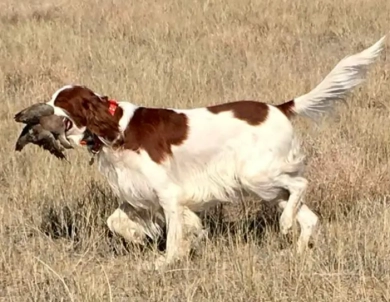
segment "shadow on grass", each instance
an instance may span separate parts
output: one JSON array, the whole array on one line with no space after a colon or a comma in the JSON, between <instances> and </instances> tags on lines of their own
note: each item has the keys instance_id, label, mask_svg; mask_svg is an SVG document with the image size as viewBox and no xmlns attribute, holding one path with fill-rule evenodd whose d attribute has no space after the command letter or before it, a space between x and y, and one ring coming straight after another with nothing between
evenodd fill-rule
<instances>
[{"instance_id":1,"label":"shadow on grass","mask_svg":"<svg viewBox=\"0 0 390 302\"><path fill-rule=\"evenodd\" d=\"M137 246L127 242L122 238L112 233L106 225L106 220L119 205L118 201L108 190L102 189L96 182L91 182L85 195L70 206L65 206L61 208L50 206L45 207L42 214L41 232L53 239L65 239L72 240L74 251L81 251L92 248L96 249L103 255L111 254L117 256L125 255L135 250L141 250L156 248L160 251L164 251L166 247L166 230L161 238L156 242L150 241L144 246ZM261 202L248 202L236 205L220 205L200 215L202 219L204 227L208 229L208 236L211 241L220 238L237 237L245 242L249 240L261 244L266 231L279 232L279 214L277 209Z\"/></svg>"}]
</instances>

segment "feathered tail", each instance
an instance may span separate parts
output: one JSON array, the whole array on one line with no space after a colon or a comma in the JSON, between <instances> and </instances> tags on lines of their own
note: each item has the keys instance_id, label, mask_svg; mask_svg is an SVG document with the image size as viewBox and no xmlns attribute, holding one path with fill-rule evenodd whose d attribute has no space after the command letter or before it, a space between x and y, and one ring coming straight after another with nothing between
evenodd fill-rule
<instances>
[{"instance_id":1,"label":"feathered tail","mask_svg":"<svg viewBox=\"0 0 390 302\"><path fill-rule=\"evenodd\" d=\"M325 113L331 111L335 101L343 100L354 87L365 81L367 71L370 64L374 63L376 59L380 54L384 46L386 36L384 36L373 45L359 53L348 56L341 60L325 78L321 83L308 93L301 96L297 97L292 100L276 106L289 117L296 115L303 115L315 119Z\"/></svg>"}]
</instances>

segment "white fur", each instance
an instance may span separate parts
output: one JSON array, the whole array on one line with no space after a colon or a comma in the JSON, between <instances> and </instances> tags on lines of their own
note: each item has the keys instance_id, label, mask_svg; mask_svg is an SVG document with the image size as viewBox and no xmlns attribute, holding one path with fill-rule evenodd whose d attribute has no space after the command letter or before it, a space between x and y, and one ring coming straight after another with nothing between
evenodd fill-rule
<instances>
[{"instance_id":1,"label":"white fur","mask_svg":"<svg viewBox=\"0 0 390 302\"><path fill-rule=\"evenodd\" d=\"M182 145L173 147L173 155L160 164L154 163L143 149L138 153L128 150L115 151L106 145L98 155L98 168L107 179L114 192L125 202L130 204L130 213L118 208L108 219L109 228L128 239L139 242L146 235L155 238L160 232L162 224L166 222L168 230L166 262L170 262L180 255L184 234L190 230L196 234L202 233L200 220L194 211L201 211L220 201L237 201L237 192L243 189L255 193L264 200L276 202L283 210L280 220L281 230L284 234L290 229L296 216L301 228L301 235L298 242L298 249L301 253L305 249L318 221L317 217L306 205L302 206L304 193L307 186L307 180L302 176L304 163L299 143L294 136L293 126L287 117L275 106L267 105L269 110L267 118L261 125L253 126L234 117L231 112L211 113L205 108L185 109L174 109L188 116L189 128L188 138ZM318 112L324 112L332 106L333 100L341 98L362 80L362 72L379 54L384 42L383 38L375 45L360 53L342 60L321 83L310 92L295 99L294 112L312 117ZM126 128L137 106L126 102L120 102L119 106L123 108L124 114L119 124L121 132Z\"/></svg>"}]
</instances>

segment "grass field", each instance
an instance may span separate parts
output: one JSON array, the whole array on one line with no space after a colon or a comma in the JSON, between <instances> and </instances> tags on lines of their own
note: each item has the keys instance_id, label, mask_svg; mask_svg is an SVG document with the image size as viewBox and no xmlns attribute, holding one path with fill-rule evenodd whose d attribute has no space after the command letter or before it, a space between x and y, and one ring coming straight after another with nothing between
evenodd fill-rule
<instances>
[{"instance_id":1,"label":"grass field","mask_svg":"<svg viewBox=\"0 0 390 302\"><path fill-rule=\"evenodd\" d=\"M390 145L390 78L389 41L381 57L371 70L368 80L349 97L346 105L339 106L337 112L316 126L301 118L294 121L307 154L307 175L310 181L306 203L321 216L321 235L314 249L302 259L289 252L295 242L294 236L283 237L276 231L274 210L250 199L238 206L225 206L210 213L208 222L213 234L192 260L164 273L151 273L140 269L140 264L151 258L156 251L153 247L142 251L130 246L108 232L105 222L118 203L95 166L89 166L87 150L66 151L71 164L59 161L31 144L19 154L13 148L22 125L13 122L13 115L22 108L39 101L47 101L55 90L66 83L82 83L96 91L114 98L152 106L191 107L242 99L254 99L277 104L309 91L345 56L362 50L390 31L390 0L301 1L267 0L166 1L144 0L28 1L4 0L0 2L0 91L2 98L0 109L0 301L315 301L390 301L390 178L389 167Z\"/></svg>"}]
</instances>

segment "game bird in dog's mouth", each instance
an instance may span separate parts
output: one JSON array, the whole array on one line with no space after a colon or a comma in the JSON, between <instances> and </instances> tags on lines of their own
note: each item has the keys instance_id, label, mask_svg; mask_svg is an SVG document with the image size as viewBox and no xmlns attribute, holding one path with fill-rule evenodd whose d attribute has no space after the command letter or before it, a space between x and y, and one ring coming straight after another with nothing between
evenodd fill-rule
<instances>
[{"instance_id":1,"label":"game bird in dog's mouth","mask_svg":"<svg viewBox=\"0 0 390 302\"><path fill-rule=\"evenodd\" d=\"M15 121L26 124L21 133L16 143L15 148L16 151L21 151L27 144L32 143L37 145L48 151L59 159L66 159L64 152L63 154L64 148L69 149L73 148L66 138L65 133L67 126L67 121L62 117L55 115L53 107L43 103L38 103L26 108L15 115Z\"/></svg>"}]
</instances>

